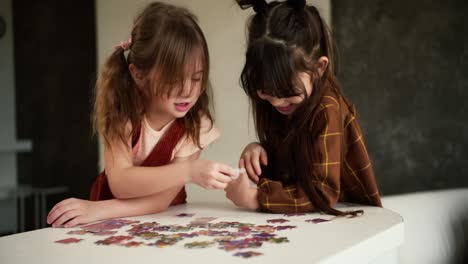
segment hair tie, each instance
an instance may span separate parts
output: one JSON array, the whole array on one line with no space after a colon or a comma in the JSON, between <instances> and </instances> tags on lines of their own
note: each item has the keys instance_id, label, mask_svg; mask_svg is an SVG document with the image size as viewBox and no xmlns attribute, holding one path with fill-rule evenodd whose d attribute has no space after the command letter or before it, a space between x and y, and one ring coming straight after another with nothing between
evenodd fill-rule
<instances>
[{"instance_id":1,"label":"hair tie","mask_svg":"<svg viewBox=\"0 0 468 264\"><path fill-rule=\"evenodd\" d=\"M120 44L112 46L115 48L113 49L118 49L120 48L124 50L124 51L129 50L132 43L132 41L131 36L128 40L124 41L120 41Z\"/></svg>"},{"instance_id":2,"label":"hair tie","mask_svg":"<svg viewBox=\"0 0 468 264\"><path fill-rule=\"evenodd\" d=\"M252 0L252 5L253 9L256 13L265 14L267 13L268 7L268 3L264 0L254 0L253 2Z\"/></svg>"},{"instance_id":3,"label":"hair tie","mask_svg":"<svg viewBox=\"0 0 468 264\"><path fill-rule=\"evenodd\" d=\"M306 4L306 0L289 0L287 1L287 5L288 5L294 9L296 10L300 10L304 9L304 8Z\"/></svg>"},{"instance_id":4,"label":"hair tie","mask_svg":"<svg viewBox=\"0 0 468 264\"><path fill-rule=\"evenodd\" d=\"M266 14L268 10L269 7L267 2L264 0L236 0L239 6L243 9L253 8L254 12L258 14Z\"/></svg>"}]
</instances>

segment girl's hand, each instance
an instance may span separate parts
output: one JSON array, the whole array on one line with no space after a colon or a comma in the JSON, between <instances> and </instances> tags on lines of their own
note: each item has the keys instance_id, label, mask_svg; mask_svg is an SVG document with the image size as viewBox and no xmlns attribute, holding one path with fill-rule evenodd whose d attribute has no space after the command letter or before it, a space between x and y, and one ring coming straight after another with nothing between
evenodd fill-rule
<instances>
[{"instance_id":1,"label":"girl's hand","mask_svg":"<svg viewBox=\"0 0 468 264\"><path fill-rule=\"evenodd\" d=\"M65 228L73 227L78 224L82 224L92 222L103 219L102 214L105 209L100 207L101 204L100 201L92 201L84 200L73 198L69 198L58 203L52 208L48 215L47 219L47 223L52 225L52 227L58 227L63 224Z\"/></svg>"},{"instance_id":2,"label":"girl's hand","mask_svg":"<svg viewBox=\"0 0 468 264\"><path fill-rule=\"evenodd\" d=\"M259 181L259 177L262 173L260 164L267 166L268 161L266 152L264 148L257 142L253 142L247 145L241 155L239 162L239 167L244 167L241 163L245 163L245 167L245 168L250 179L256 183Z\"/></svg>"},{"instance_id":3,"label":"girl's hand","mask_svg":"<svg viewBox=\"0 0 468 264\"><path fill-rule=\"evenodd\" d=\"M237 179L232 181L225 190L226 192L226 197L232 201L236 205L240 207L252 209L256 209L259 207L257 197L257 189L250 186L250 181L248 176L243 172Z\"/></svg>"},{"instance_id":4,"label":"girl's hand","mask_svg":"<svg viewBox=\"0 0 468 264\"><path fill-rule=\"evenodd\" d=\"M232 176L234 176L235 172L233 168L227 165L206 160L198 160L191 161L190 179L189 181L194 183L204 188L209 189L225 189L230 181Z\"/></svg>"}]
</instances>

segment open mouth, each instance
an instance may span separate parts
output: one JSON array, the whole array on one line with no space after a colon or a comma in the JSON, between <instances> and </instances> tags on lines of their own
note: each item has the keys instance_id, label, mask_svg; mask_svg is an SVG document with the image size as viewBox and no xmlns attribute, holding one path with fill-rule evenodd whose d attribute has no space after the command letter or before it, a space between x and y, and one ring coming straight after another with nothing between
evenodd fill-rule
<instances>
[{"instance_id":1,"label":"open mouth","mask_svg":"<svg viewBox=\"0 0 468 264\"><path fill-rule=\"evenodd\" d=\"M190 103L186 102L182 103L175 103L175 107L177 111L184 112L188 110L190 106Z\"/></svg>"},{"instance_id":2,"label":"open mouth","mask_svg":"<svg viewBox=\"0 0 468 264\"><path fill-rule=\"evenodd\" d=\"M290 105L283 107L275 107L279 112L284 113L289 113L293 108L293 104L290 104Z\"/></svg>"}]
</instances>

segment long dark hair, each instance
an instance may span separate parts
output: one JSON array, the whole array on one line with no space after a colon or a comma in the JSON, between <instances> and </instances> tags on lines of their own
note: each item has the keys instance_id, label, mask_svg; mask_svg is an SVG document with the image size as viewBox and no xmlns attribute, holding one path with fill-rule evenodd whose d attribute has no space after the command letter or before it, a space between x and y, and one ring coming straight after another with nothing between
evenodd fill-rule
<instances>
[{"instance_id":1,"label":"long dark hair","mask_svg":"<svg viewBox=\"0 0 468 264\"><path fill-rule=\"evenodd\" d=\"M287 184L294 183L299 184L317 209L334 215L351 214L334 209L326 199L321 190L311 183L310 177L316 178L323 173L320 166L314 166L320 159L316 141L322 128L313 123L321 100L327 90L331 90L349 106L343 95L335 74L334 47L330 32L315 6L307 5L305 0L291 0L283 2L275 2L268 3L263 0L237 0L238 5L243 9L252 7L256 13L248 23L248 48L246 54L246 61L241 76L241 83L244 90L250 99L258 138L266 150L271 161L268 166L263 170L269 177ZM270 103L258 97L257 90L279 98L300 95L306 96L304 100L290 116L286 117L273 108ZM311 77L314 92L308 97L304 86L298 74L302 72L308 73ZM328 66L322 74L318 73L317 60L324 55L329 61Z\"/></svg>"},{"instance_id":2,"label":"long dark hair","mask_svg":"<svg viewBox=\"0 0 468 264\"><path fill-rule=\"evenodd\" d=\"M178 93L182 92L184 77L187 63L191 63L190 67L195 67L196 56L200 54L203 72L200 96L197 102L181 120L184 125L189 138L199 145L199 134L201 123L201 117L205 116L213 123L209 107L211 92L209 80L209 55L206 41L194 15L185 9L167 4L155 2L150 4L135 18L131 36L131 43L127 57L125 54L127 50L122 47L116 49L107 60L99 76L96 86L93 120L95 130L103 137L106 147L110 147L110 141L119 140L126 144L136 128L140 125L147 106L154 96L161 96L170 94L173 89L179 89ZM149 76L148 81L143 87L137 87L127 67L132 62L144 75ZM130 121L133 131L129 134L126 126Z\"/></svg>"}]
</instances>

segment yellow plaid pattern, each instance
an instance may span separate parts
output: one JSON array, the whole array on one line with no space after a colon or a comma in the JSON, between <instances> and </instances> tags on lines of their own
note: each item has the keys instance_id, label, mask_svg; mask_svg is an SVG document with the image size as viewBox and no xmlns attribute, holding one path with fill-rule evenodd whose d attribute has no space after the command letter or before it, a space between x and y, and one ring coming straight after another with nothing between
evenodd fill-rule
<instances>
[{"instance_id":1,"label":"yellow plaid pattern","mask_svg":"<svg viewBox=\"0 0 468 264\"><path fill-rule=\"evenodd\" d=\"M361 130L356 118L354 110L349 108L343 100L338 98L334 93L328 92L322 99L314 124L324 127L317 140L321 154L322 160L314 165L318 167L321 173L314 178L311 176L310 182L320 191L330 205L334 206L339 199L343 199L347 201L378 206L382 207L376 182ZM262 177L258 185L258 198L261 211L277 213L297 213L317 210L309 199L300 186L284 186L281 182ZM342 148L341 139L346 147L346 156L342 159Z\"/></svg>"}]
</instances>

